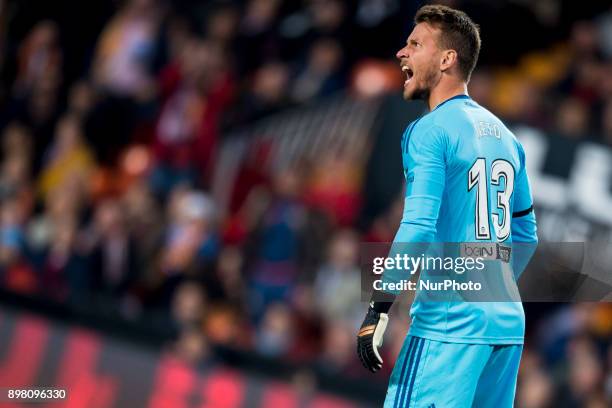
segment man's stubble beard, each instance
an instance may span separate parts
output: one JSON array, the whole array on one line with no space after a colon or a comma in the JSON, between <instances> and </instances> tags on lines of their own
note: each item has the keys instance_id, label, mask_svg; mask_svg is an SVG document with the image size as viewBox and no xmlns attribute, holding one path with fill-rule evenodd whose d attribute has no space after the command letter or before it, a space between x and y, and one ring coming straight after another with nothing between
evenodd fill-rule
<instances>
[{"instance_id":1,"label":"man's stubble beard","mask_svg":"<svg viewBox=\"0 0 612 408\"><path fill-rule=\"evenodd\" d=\"M417 88L408 96L404 95L404 100L422 100L427 102L431 93L431 91L438 83L440 81L441 75L437 72L432 69L432 70L428 72L425 81L425 86L421 88Z\"/></svg>"}]
</instances>

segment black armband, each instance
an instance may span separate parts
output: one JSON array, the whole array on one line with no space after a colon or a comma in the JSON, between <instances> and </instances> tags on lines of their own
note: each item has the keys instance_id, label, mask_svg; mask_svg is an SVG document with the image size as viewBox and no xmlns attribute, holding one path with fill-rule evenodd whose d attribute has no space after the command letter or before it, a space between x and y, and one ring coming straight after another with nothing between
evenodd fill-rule
<instances>
[{"instance_id":1,"label":"black armband","mask_svg":"<svg viewBox=\"0 0 612 408\"><path fill-rule=\"evenodd\" d=\"M514 218L522 217L527 215L533 211L533 205L528 208L524 210L516 212L513 213L512 216Z\"/></svg>"}]
</instances>

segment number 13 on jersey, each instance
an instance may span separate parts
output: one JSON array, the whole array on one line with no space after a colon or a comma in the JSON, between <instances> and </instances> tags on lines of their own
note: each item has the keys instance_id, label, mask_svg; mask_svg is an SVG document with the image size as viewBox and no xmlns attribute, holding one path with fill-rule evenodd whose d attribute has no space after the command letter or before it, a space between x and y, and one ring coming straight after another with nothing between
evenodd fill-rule
<instances>
[{"instance_id":1,"label":"number 13 on jersey","mask_svg":"<svg viewBox=\"0 0 612 408\"><path fill-rule=\"evenodd\" d=\"M514 167L508 161L501 159L494 160L491 165L490 172L490 180L487 180L487 160L484 158L478 158L471 167L468 173L468 191L475 189L476 198L475 219L475 235L478 240L491 240L490 219L492 220L497 240L501 242L505 241L510 235L510 225L511 209L510 200L513 192L515 175ZM498 187L496 208L499 210L491 213L489 213L489 190L490 186ZM500 184L502 179L504 179L504 185Z\"/></svg>"}]
</instances>

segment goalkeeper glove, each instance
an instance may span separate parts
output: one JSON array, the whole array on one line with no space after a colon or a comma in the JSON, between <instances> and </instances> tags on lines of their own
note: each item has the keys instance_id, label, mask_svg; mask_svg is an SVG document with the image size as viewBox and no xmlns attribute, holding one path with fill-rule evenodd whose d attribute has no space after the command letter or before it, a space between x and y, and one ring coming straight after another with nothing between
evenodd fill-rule
<instances>
[{"instance_id":1,"label":"goalkeeper glove","mask_svg":"<svg viewBox=\"0 0 612 408\"><path fill-rule=\"evenodd\" d=\"M371 302L366 315L357 336L357 353L364 367L374 373L382 367L383 361L378 350L382 345L383 341L383 336L387 326L388 320L388 311L392 303Z\"/></svg>"}]
</instances>

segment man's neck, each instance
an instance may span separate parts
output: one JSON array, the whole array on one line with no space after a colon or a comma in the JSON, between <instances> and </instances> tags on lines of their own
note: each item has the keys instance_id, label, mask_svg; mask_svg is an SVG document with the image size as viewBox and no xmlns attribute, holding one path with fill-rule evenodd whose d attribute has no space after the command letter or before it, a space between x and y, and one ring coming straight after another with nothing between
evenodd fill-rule
<instances>
[{"instance_id":1,"label":"man's neck","mask_svg":"<svg viewBox=\"0 0 612 408\"><path fill-rule=\"evenodd\" d=\"M467 95L467 84L464 82L457 82L459 83L445 84L440 83L432 90L427 101L428 105L430 111L434 109L441 103L455 96L460 95Z\"/></svg>"}]
</instances>

